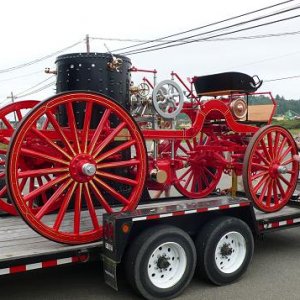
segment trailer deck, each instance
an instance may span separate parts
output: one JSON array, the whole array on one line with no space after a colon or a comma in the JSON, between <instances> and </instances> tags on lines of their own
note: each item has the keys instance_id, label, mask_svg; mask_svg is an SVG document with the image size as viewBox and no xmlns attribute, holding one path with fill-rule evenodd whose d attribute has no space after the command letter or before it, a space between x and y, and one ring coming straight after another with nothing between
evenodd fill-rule
<instances>
[{"instance_id":1,"label":"trailer deck","mask_svg":"<svg viewBox=\"0 0 300 300\"><path fill-rule=\"evenodd\" d=\"M100 259L101 255L102 241L81 245L66 245L53 242L41 236L30 228L21 218L10 216L1 216L0 221L0 275L59 265L63 264L80 262L89 260L91 254L97 254L93 258ZM150 203L139 205L137 209L132 213L136 216L136 220L142 220L146 214L149 218L168 217L178 214L177 211L187 211L191 213L197 209L197 212L231 208L248 203L250 205L248 200L244 198L233 198L225 196L215 196L204 199L185 200L181 197L170 198L158 201L154 200ZM300 222L300 207L291 206L287 206L277 212L269 214L263 213L254 209L255 216L259 230L263 232L289 226L294 226ZM103 210L99 209L97 214L102 221ZM65 226L72 226L71 222ZM50 222L52 216L48 216Z\"/></svg>"}]
</instances>

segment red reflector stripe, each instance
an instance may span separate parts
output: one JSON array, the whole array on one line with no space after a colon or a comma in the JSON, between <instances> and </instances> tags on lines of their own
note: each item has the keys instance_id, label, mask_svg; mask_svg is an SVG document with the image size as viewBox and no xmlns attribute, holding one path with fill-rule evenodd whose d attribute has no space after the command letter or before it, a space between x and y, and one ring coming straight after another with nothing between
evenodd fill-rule
<instances>
[{"instance_id":1,"label":"red reflector stripe","mask_svg":"<svg viewBox=\"0 0 300 300\"><path fill-rule=\"evenodd\" d=\"M25 265L22 265L18 266L10 267L10 273L15 273L22 272L26 271L26 267Z\"/></svg>"}]
</instances>

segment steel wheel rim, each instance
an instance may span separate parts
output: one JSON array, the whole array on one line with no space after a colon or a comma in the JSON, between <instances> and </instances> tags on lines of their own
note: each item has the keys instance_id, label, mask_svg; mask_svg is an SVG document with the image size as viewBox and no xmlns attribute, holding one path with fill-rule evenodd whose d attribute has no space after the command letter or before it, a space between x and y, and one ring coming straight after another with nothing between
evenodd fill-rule
<instances>
[{"instance_id":1,"label":"steel wheel rim","mask_svg":"<svg viewBox=\"0 0 300 300\"><path fill-rule=\"evenodd\" d=\"M225 234L219 241L216 247L215 254L215 263L217 267L220 272L228 274L232 274L240 268L244 261L246 256L246 241L244 237L238 232L233 231Z\"/></svg>"},{"instance_id":2,"label":"steel wheel rim","mask_svg":"<svg viewBox=\"0 0 300 300\"><path fill-rule=\"evenodd\" d=\"M187 258L186 253L181 245L177 243L173 242L167 242L160 245L152 252L150 256L147 264L147 268L148 276L150 281L154 286L158 288L165 289L169 288L175 285L179 282L183 275L186 269L187 265Z\"/></svg>"},{"instance_id":3,"label":"steel wheel rim","mask_svg":"<svg viewBox=\"0 0 300 300\"><path fill-rule=\"evenodd\" d=\"M5 128L0 128L0 143L7 146L11 137L15 129L13 125L10 123L10 119L13 115L16 120L15 121L19 122L22 120L28 109L31 109L39 103L39 101L31 100L25 100L27 101L22 101L11 103L5 106L0 109L0 121ZM14 206L9 199L5 198L7 195L7 188L5 184L0 190L0 209L12 215L17 215L18 213ZM0 154L7 156L7 149L1 147ZM5 170L3 169L0 173L0 179L5 180ZM1 160L0 164L5 167L5 160Z\"/></svg>"},{"instance_id":4,"label":"steel wheel rim","mask_svg":"<svg viewBox=\"0 0 300 300\"><path fill-rule=\"evenodd\" d=\"M146 153L143 139L135 122L119 104L99 94L75 92L57 95L38 105L21 123L18 131L13 137L9 152L8 189L20 214L33 229L48 238L58 242L73 244L88 243L102 238L102 225L97 214L96 204L100 204L106 212L113 212L112 208L103 195L103 189L106 194L117 198L120 207L114 210L121 211L131 210L136 207L143 189L146 173ZM20 178L25 174L18 171L18 162L21 151L25 155L32 155L40 160L41 156L37 151L22 147L22 142L29 138L31 134L40 139L48 146L45 151L41 148L43 158L53 164L48 176L52 175L50 182L38 189L30 191L24 195L20 187ZM46 186L49 187L57 185L56 191L47 198L42 208L36 214L29 210L26 204L37 194L41 194L45 197ZM73 108L76 103L84 104L85 112L82 127L78 130ZM108 179L122 186L126 185L132 187L127 199L107 184ZM66 110L68 117L68 129L54 118L54 112L62 107ZM127 178L110 173L108 169L135 169L135 175ZM122 156L124 149L134 148L135 154L134 158L113 161L109 158ZM37 131L32 129L38 120L45 115L48 119L48 127ZM47 214L53 204L55 206L60 196L62 198L54 222ZM100 108L100 119L93 129L90 121L93 114L93 107ZM74 202L73 217L69 222L65 218L71 202ZM96 168L96 173L89 175L85 168L85 164ZM111 126L113 117L121 122L113 128ZM123 139L125 135L126 139L116 146L112 144L118 139ZM49 168L41 169L40 174L48 174ZM83 201L85 201L86 215L83 215ZM89 223L89 228L84 228L85 222ZM66 230L66 222L70 228ZM32 176L28 171L25 175ZM46 151L50 147L51 152Z\"/></svg>"},{"instance_id":5,"label":"steel wheel rim","mask_svg":"<svg viewBox=\"0 0 300 300\"><path fill-rule=\"evenodd\" d=\"M214 161L212 157L206 157L204 153L202 154L194 148L198 145L208 145L211 143L216 143L214 137L208 136L201 132L198 138L195 138L190 141L188 139L185 144L181 142L177 144L176 155L176 160L179 161L182 167L178 169L174 168L174 179L175 177L174 186L184 196L192 198L201 198L206 196L213 192L220 180L222 175L223 169L222 167L214 165Z\"/></svg>"},{"instance_id":6,"label":"steel wheel rim","mask_svg":"<svg viewBox=\"0 0 300 300\"><path fill-rule=\"evenodd\" d=\"M261 210L268 212L277 211L286 205L292 195L296 186L299 169L298 163L293 159L293 155L298 153L296 145L292 136L287 130L281 127L272 125L260 129L254 136L250 143L245 155L243 178L245 191L248 197L253 200L255 206Z\"/></svg>"}]
</instances>

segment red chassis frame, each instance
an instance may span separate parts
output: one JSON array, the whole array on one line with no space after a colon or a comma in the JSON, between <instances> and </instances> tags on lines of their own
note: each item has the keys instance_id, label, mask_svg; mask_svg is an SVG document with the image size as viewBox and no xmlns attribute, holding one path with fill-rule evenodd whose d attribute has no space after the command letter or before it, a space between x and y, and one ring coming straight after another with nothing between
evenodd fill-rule
<instances>
[{"instance_id":1,"label":"red chassis frame","mask_svg":"<svg viewBox=\"0 0 300 300\"><path fill-rule=\"evenodd\" d=\"M210 166L219 170L215 179L213 179L216 183L212 185L202 193L185 193L185 189L179 191L187 196L195 198L207 196L216 186L220 178L222 172L228 173L233 169L237 175L242 175L243 159L250 138L258 131L259 127L246 124L247 120L242 123L237 121L230 109L228 104L231 100L245 95L246 94L234 93L229 94L227 98L211 99L204 102L200 102L200 98L195 95L192 89L193 79L189 81L191 88L187 86L177 73L173 72L170 74L180 82L188 92L192 102L184 104L182 112L188 115L192 123L190 129L142 129L142 133L145 140L152 140L156 141L163 140L168 142L163 145L158 147L158 152L165 152L159 157L155 158L150 155L148 163L150 175L153 170L162 170L167 174L165 182L161 183L151 180L147 182L148 189L161 191L156 195L160 195L164 190L168 196L168 190L171 185L178 183L174 170L183 168L183 163L176 155L172 158L170 154L171 148L171 141L173 141L175 149L181 148L184 151L181 141L193 140L200 133L203 139L203 134L212 137L209 144L201 142L194 146L189 145L186 154L192 156L192 152L202 153L201 157L194 155L195 159L205 158L210 160ZM273 108L268 120L265 124L269 125L275 112L277 104L270 92L262 92L260 93L250 93L246 96L259 95L267 95L272 102ZM156 77L157 70L148 70L133 68L131 71L153 73ZM211 122L214 118L215 114L221 122L215 124ZM223 152L231 152L232 154L229 159L224 157ZM151 81L144 77L143 80L149 84ZM199 170L200 166L196 165L195 168ZM205 176L205 172L201 174Z\"/></svg>"}]
</instances>

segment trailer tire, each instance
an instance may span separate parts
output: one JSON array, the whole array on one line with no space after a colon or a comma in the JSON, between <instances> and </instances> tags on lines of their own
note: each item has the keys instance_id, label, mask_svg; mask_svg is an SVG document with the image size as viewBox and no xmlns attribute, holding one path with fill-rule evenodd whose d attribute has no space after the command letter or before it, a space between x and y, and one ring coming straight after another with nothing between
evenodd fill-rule
<instances>
[{"instance_id":1,"label":"trailer tire","mask_svg":"<svg viewBox=\"0 0 300 300\"><path fill-rule=\"evenodd\" d=\"M247 269L253 255L254 246L253 235L248 225L240 219L232 217L225 216L209 222L205 225L199 233L195 242L197 254L197 266L196 270L197 274L217 285L223 285L228 284L238 279Z\"/></svg>"},{"instance_id":2,"label":"trailer tire","mask_svg":"<svg viewBox=\"0 0 300 300\"><path fill-rule=\"evenodd\" d=\"M179 295L185 289L192 279L196 265L196 252L194 243L188 234L175 226L159 225L148 229L141 233L132 243L127 251L125 265L126 276L129 282L137 292L147 299L170 299Z\"/></svg>"}]
</instances>

